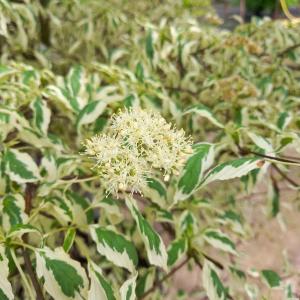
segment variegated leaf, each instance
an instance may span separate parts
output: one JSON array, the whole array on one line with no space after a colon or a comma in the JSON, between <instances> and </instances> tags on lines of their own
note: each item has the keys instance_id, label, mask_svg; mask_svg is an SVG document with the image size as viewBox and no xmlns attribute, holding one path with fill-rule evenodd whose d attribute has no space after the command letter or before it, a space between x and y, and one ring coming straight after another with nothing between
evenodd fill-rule
<instances>
[{"instance_id":1,"label":"variegated leaf","mask_svg":"<svg viewBox=\"0 0 300 300\"><path fill-rule=\"evenodd\" d=\"M121 300L136 300L136 295L135 291L136 287L136 281L138 274L136 273L135 275L123 283L123 284L120 289Z\"/></svg>"},{"instance_id":2,"label":"variegated leaf","mask_svg":"<svg viewBox=\"0 0 300 300\"><path fill-rule=\"evenodd\" d=\"M219 165L214 168L207 174L205 178L201 184L201 186L208 184L211 182L218 180L227 180L235 178L241 177L247 174L251 171L255 169L260 168L263 166L264 162L262 159L255 157L253 158L242 158L223 163Z\"/></svg>"},{"instance_id":3,"label":"variegated leaf","mask_svg":"<svg viewBox=\"0 0 300 300\"><path fill-rule=\"evenodd\" d=\"M41 232L35 227L29 224L19 224L12 226L7 236L8 238L12 238L16 237L20 238L26 233L34 233L40 236L41 236Z\"/></svg>"},{"instance_id":4,"label":"variegated leaf","mask_svg":"<svg viewBox=\"0 0 300 300\"><path fill-rule=\"evenodd\" d=\"M43 177L43 181L44 180L48 182L53 182L57 180L58 178L58 171L57 167L56 160L55 156L50 153L45 152L43 157L41 161L41 170L45 172L46 173Z\"/></svg>"},{"instance_id":5,"label":"variegated leaf","mask_svg":"<svg viewBox=\"0 0 300 300\"><path fill-rule=\"evenodd\" d=\"M183 256L186 253L188 245L187 242L188 241L184 238L180 238L178 239L173 241L170 245L168 249L168 266L170 267L176 264Z\"/></svg>"},{"instance_id":6,"label":"variegated leaf","mask_svg":"<svg viewBox=\"0 0 300 300\"><path fill-rule=\"evenodd\" d=\"M288 125L290 123L292 119L292 115L288 112L285 111L285 112L280 113L279 117L277 121L277 126L280 130L284 130Z\"/></svg>"},{"instance_id":7,"label":"variegated leaf","mask_svg":"<svg viewBox=\"0 0 300 300\"><path fill-rule=\"evenodd\" d=\"M105 197L100 201L91 205L94 207L99 207L103 209L104 213L103 215L109 219L110 224L116 224L122 221L123 216L121 212L117 201L114 199L110 197Z\"/></svg>"},{"instance_id":8,"label":"variegated leaf","mask_svg":"<svg viewBox=\"0 0 300 300\"><path fill-rule=\"evenodd\" d=\"M100 101L94 101L87 104L80 112L77 119L77 128L79 128L83 125L89 124L95 122L95 120L104 112L105 108L106 110L107 102L102 100Z\"/></svg>"},{"instance_id":9,"label":"variegated leaf","mask_svg":"<svg viewBox=\"0 0 300 300\"><path fill-rule=\"evenodd\" d=\"M126 198L126 204L131 213L131 214L135 221L142 239L145 245L149 262L153 265L159 266L166 270L167 270L167 254L166 249L161 237L159 235L142 215L139 210L133 198Z\"/></svg>"},{"instance_id":10,"label":"variegated leaf","mask_svg":"<svg viewBox=\"0 0 300 300\"><path fill-rule=\"evenodd\" d=\"M167 192L164 183L157 179L151 178L147 178L147 186L143 189L143 193L145 197L148 197L152 201L161 207L164 207L166 203L167 197Z\"/></svg>"},{"instance_id":11,"label":"variegated leaf","mask_svg":"<svg viewBox=\"0 0 300 300\"><path fill-rule=\"evenodd\" d=\"M237 213L231 210L227 210L218 218L218 222L219 222L222 224L229 224L233 231L234 231L240 234L245 234L245 232L243 228L242 220L241 216Z\"/></svg>"},{"instance_id":12,"label":"variegated leaf","mask_svg":"<svg viewBox=\"0 0 300 300\"><path fill-rule=\"evenodd\" d=\"M69 72L67 76L67 88L73 101L77 102L76 108L77 106L80 110L81 109L85 106L87 101L87 97L83 97L85 91L86 85L86 80L85 71L83 67L79 65L75 65L77 66L72 67Z\"/></svg>"},{"instance_id":13,"label":"variegated leaf","mask_svg":"<svg viewBox=\"0 0 300 300\"><path fill-rule=\"evenodd\" d=\"M155 269L153 266L152 268L148 268L143 275L139 275L139 279L137 280L136 291L136 295L138 299L153 286L155 278Z\"/></svg>"},{"instance_id":14,"label":"variegated leaf","mask_svg":"<svg viewBox=\"0 0 300 300\"><path fill-rule=\"evenodd\" d=\"M89 276L91 281L90 284L90 288L88 294L88 300L116 300L115 294L113 289L111 285L106 279L102 272L101 268L94 263L90 261L89 266L88 264Z\"/></svg>"},{"instance_id":15,"label":"variegated leaf","mask_svg":"<svg viewBox=\"0 0 300 300\"><path fill-rule=\"evenodd\" d=\"M37 97L36 100L31 103L31 107L33 111L33 122L35 127L42 133L46 135L48 130L49 125L51 116L51 112L47 105L46 101L41 99L40 97Z\"/></svg>"},{"instance_id":16,"label":"variegated leaf","mask_svg":"<svg viewBox=\"0 0 300 300\"><path fill-rule=\"evenodd\" d=\"M46 199L46 200L49 210L48 208L48 213L49 213L55 217L62 225L66 225L67 223L72 222L73 218L72 204L71 203L66 197L54 196L52 197Z\"/></svg>"},{"instance_id":17,"label":"variegated leaf","mask_svg":"<svg viewBox=\"0 0 300 300\"><path fill-rule=\"evenodd\" d=\"M26 221L28 217L25 213L25 201L22 195L20 194L6 194L1 201L2 220L2 224L3 228L6 232L10 230L13 226L20 224L22 224Z\"/></svg>"},{"instance_id":18,"label":"variegated leaf","mask_svg":"<svg viewBox=\"0 0 300 300\"><path fill-rule=\"evenodd\" d=\"M86 226L87 224L91 224L93 220L93 211L91 210L87 210L88 207L89 209L90 204L89 200L82 196L77 193L71 192L72 191L67 191L66 195L67 199L71 202L71 206L70 207L72 211L73 219L74 223L79 225L82 226Z\"/></svg>"},{"instance_id":19,"label":"variegated leaf","mask_svg":"<svg viewBox=\"0 0 300 300\"><path fill-rule=\"evenodd\" d=\"M213 162L214 156L214 148L212 144L204 143L198 143L193 146L193 153L188 159L184 167L177 184L177 190L175 196L175 202L187 199L198 187L203 178L204 171L210 167Z\"/></svg>"},{"instance_id":20,"label":"variegated leaf","mask_svg":"<svg viewBox=\"0 0 300 300\"><path fill-rule=\"evenodd\" d=\"M216 126L220 128L224 128L224 125L219 122L214 116L210 109L204 105L202 104L197 104L195 105L190 107L186 109L183 113L183 115L191 113L194 113L202 117L206 118L212 123Z\"/></svg>"},{"instance_id":21,"label":"variegated leaf","mask_svg":"<svg viewBox=\"0 0 300 300\"><path fill-rule=\"evenodd\" d=\"M53 99L57 101L59 103L63 104L68 110L73 111L73 108L75 111L79 109L78 108L70 103L67 92L63 89L57 86L53 85L49 85L46 90L44 94L47 98Z\"/></svg>"},{"instance_id":22,"label":"variegated leaf","mask_svg":"<svg viewBox=\"0 0 300 300\"><path fill-rule=\"evenodd\" d=\"M127 269L131 272L134 272L138 262L138 256L135 248L132 242L128 241L123 235L117 233L112 230L101 227L97 225L92 225L94 226L90 226L90 230L92 238L96 244L98 252L106 257L110 261L116 265Z\"/></svg>"},{"instance_id":23,"label":"variegated leaf","mask_svg":"<svg viewBox=\"0 0 300 300\"><path fill-rule=\"evenodd\" d=\"M44 280L44 287L47 292L54 299L59 299L63 300L72 299L81 300L87 298L88 286L88 280L85 271L78 262L72 259L60 248L55 249L54 251L48 248L44 248L36 251L36 271L39 278Z\"/></svg>"},{"instance_id":24,"label":"variegated leaf","mask_svg":"<svg viewBox=\"0 0 300 300\"><path fill-rule=\"evenodd\" d=\"M203 234L204 238L208 243L214 247L229 253L236 254L235 244L232 241L228 236L219 230L215 229L206 229Z\"/></svg>"},{"instance_id":25,"label":"variegated leaf","mask_svg":"<svg viewBox=\"0 0 300 300\"><path fill-rule=\"evenodd\" d=\"M19 183L35 182L39 180L40 176L38 168L32 157L28 154L14 149L6 150L5 157L5 162L7 167L6 172L14 182L15 181Z\"/></svg>"},{"instance_id":26,"label":"variegated leaf","mask_svg":"<svg viewBox=\"0 0 300 300\"><path fill-rule=\"evenodd\" d=\"M75 239L76 235L76 229L74 228L69 228L66 233L65 236L63 244L63 247L64 251L68 253L70 249L71 249Z\"/></svg>"},{"instance_id":27,"label":"variegated leaf","mask_svg":"<svg viewBox=\"0 0 300 300\"><path fill-rule=\"evenodd\" d=\"M14 295L12 289L12 287L8 279L9 273L8 260L5 253L5 249L1 244L0 246L0 299L3 300L12 300L14 299Z\"/></svg>"},{"instance_id":28,"label":"variegated leaf","mask_svg":"<svg viewBox=\"0 0 300 300\"><path fill-rule=\"evenodd\" d=\"M264 153L268 155L272 155L274 154L274 150L270 142L261 136L258 135L252 132L248 132L248 135L255 144L257 146L264 151Z\"/></svg>"},{"instance_id":29,"label":"variegated leaf","mask_svg":"<svg viewBox=\"0 0 300 300\"><path fill-rule=\"evenodd\" d=\"M228 299L227 295L227 291L220 280L218 272L215 266L210 262L206 260L205 259L202 274L202 283L205 290L209 299L212 300L226 300Z\"/></svg>"},{"instance_id":30,"label":"variegated leaf","mask_svg":"<svg viewBox=\"0 0 300 300\"><path fill-rule=\"evenodd\" d=\"M198 227L198 222L196 216L191 212L187 210L185 210L181 215L179 219L179 228L181 233L187 233L189 234L194 233L197 231Z\"/></svg>"}]
</instances>

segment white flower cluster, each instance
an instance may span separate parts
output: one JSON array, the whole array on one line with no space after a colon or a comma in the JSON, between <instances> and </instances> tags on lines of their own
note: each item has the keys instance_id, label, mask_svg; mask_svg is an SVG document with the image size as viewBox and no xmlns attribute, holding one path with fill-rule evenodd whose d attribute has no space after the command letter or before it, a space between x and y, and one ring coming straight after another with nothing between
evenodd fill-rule
<instances>
[{"instance_id":1,"label":"white flower cluster","mask_svg":"<svg viewBox=\"0 0 300 300\"><path fill-rule=\"evenodd\" d=\"M113 116L109 130L106 134L97 135L85 141L85 153L96 160L95 166L98 170L106 189L110 193L116 194L121 190L128 190L131 192L141 192L146 184L146 178L156 169L162 170L167 177L170 173L178 174L183 164L187 157L192 151L190 138L186 138L183 130L177 130L156 112L146 111L136 107L135 109L127 110Z\"/></svg>"}]
</instances>

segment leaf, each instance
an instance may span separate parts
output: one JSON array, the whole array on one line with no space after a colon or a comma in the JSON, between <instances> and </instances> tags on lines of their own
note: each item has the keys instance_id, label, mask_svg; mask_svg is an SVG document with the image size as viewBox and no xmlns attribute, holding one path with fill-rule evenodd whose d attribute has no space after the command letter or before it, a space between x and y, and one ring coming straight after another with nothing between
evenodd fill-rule
<instances>
[{"instance_id":1,"label":"leaf","mask_svg":"<svg viewBox=\"0 0 300 300\"><path fill-rule=\"evenodd\" d=\"M123 105L127 108L133 107L137 105L139 100L136 96L137 95L131 94L129 95L122 100Z\"/></svg>"},{"instance_id":2,"label":"leaf","mask_svg":"<svg viewBox=\"0 0 300 300\"><path fill-rule=\"evenodd\" d=\"M275 272L271 270L262 270L261 273L262 276L265 281L270 288L272 288L279 287L281 284L281 279L279 275Z\"/></svg>"},{"instance_id":3,"label":"leaf","mask_svg":"<svg viewBox=\"0 0 300 300\"><path fill-rule=\"evenodd\" d=\"M77 66L72 67L69 72L67 77L68 81L68 87L72 95L72 97L77 97L79 93L81 88L85 86L84 80L84 70L82 66L79 65L75 65Z\"/></svg>"},{"instance_id":4,"label":"leaf","mask_svg":"<svg viewBox=\"0 0 300 300\"><path fill-rule=\"evenodd\" d=\"M166 188L163 182L162 182L157 179L151 178L147 178L147 185L143 190L143 192L144 196L150 199L155 203L161 207L164 207L166 203L167 197L167 193Z\"/></svg>"},{"instance_id":5,"label":"leaf","mask_svg":"<svg viewBox=\"0 0 300 300\"><path fill-rule=\"evenodd\" d=\"M135 300L136 298L135 289L136 291L136 280L138 275L136 272L136 275L135 275L123 283L123 284L120 289L121 300Z\"/></svg>"},{"instance_id":6,"label":"leaf","mask_svg":"<svg viewBox=\"0 0 300 300\"><path fill-rule=\"evenodd\" d=\"M7 256L6 258L5 249L1 244L0 246L0 299L3 300L12 300L14 299L14 295L12 289L12 287L8 279L9 273L9 268L8 266L9 262Z\"/></svg>"},{"instance_id":7,"label":"leaf","mask_svg":"<svg viewBox=\"0 0 300 300\"><path fill-rule=\"evenodd\" d=\"M87 297L88 285L88 280L84 270L78 262L72 259L60 248L55 249L54 251L48 248L44 248L36 251L36 270L38 278L44 278L44 287L49 294L55 299L59 299L63 300L72 299L81 300Z\"/></svg>"},{"instance_id":8,"label":"leaf","mask_svg":"<svg viewBox=\"0 0 300 300\"><path fill-rule=\"evenodd\" d=\"M67 225L68 223L73 221L73 218L72 205L69 200L65 197L53 196L54 197L46 198L46 202L50 203L50 208L48 212L49 213L55 217L62 225Z\"/></svg>"},{"instance_id":9,"label":"leaf","mask_svg":"<svg viewBox=\"0 0 300 300\"><path fill-rule=\"evenodd\" d=\"M200 116L206 118L212 123L216 126L220 128L224 128L224 125L219 122L214 116L210 109L204 105L202 104L196 104L198 105L194 105L186 109L183 113L183 115L185 115L191 113L195 113Z\"/></svg>"},{"instance_id":10,"label":"leaf","mask_svg":"<svg viewBox=\"0 0 300 300\"><path fill-rule=\"evenodd\" d=\"M227 180L235 178L241 177L247 174L251 171L256 169L262 167L264 163L264 161L259 158L255 157L253 158L242 158L223 163L213 168L207 175L201 184L201 186L202 186L217 180Z\"/></svg>"},{"instance_id":11,"label":"leaf","mask_svg":"<svg viewBox=\"0 0 300 300\"><path fill-rule=\"evenodd\" d=\"M41 162L41 174L43 174L43 180L47 181L48 182L55 182L58 178L58 171L57 167L56 160L55 156L50 153L49 153L46 151L43 156Z\"/></svg>"},{"instance_id":12,"label":"leaf","mask_svg":"<svg viewBox=\"0 0 300 300\"><path fill-rule=\"evenodd\" d=\"M196 232L198 228L198 224L197 219L193 213L187 210L185 210L181 215L179 221L179 225L180 231L183 235L183 233L188 233L186 234L190 235Z\"/></svg>"},{"instance_id":13,"label":"leaf","mask_svg":"<svg viewBox=\"0 0 300 300\"><path fill-rule=\"evenodd\" d=\"M17 224L13 226L12 226L7 236L9 238L18 237L20 238L23 234L28 233L35 233L39 235L41 235L41 232L35 227L29 224Z\"/></svg>"},{"instance_id":14,"label":"leaf","mask_svg":"<svg viewBox=\"0 0 300 300\"><path fill-rule=\"evenodd\" d=\"M93 222L93 210L86 210L90 207L90 203L89 200L77 193L71 192L72 191L67 191L66 193L67 199L71 202L71 206L70 207L72 212L73 218L74 223L79 225L80 226L84 226Z\"/></svg>"},{"instance_id":15,"label":"leaf","mask_svg":"<svg viewBox=\"0 0 300 300\"><path fill-rule=\"evenodd\" d=\"M88 294L88 300L97 300L95 299L104 300L116 300L111 284L105 278L100 267L99 267L94 263L90 261L88 266L90 281L91 279L90 288Z\"/></svg>"},{"instance_id":16,"label":"leaf","mask_svg":"<svg viewBox=\"0 0 300 300\"><path fill-rule=\"evenodd\" d=\"M68 253L72 246L74 242L76 234L76 229L74 228L69 228L65 235L64 241L63 244L63 248L66 253Z\"/></svg>"},{"instance_id":17,"label":"leaf","mask_svg":"<svg viewBox=\"0 0 300 300\"><path fill-rule=\"evenodd\" d=\"M193 146L194 153L189 157L184 167L177 184L177 190L175 196L175 203L187 199L198 188L200 183L203 179L203 175L205 171L210 167L213 162L214 156L214 148L212 144L204 143L198 143Z\"/></svg>"},{"instance_id":18,"label":"leaf","mask_svg":"<svg viewBox=\"0 0 300 300\"><path fill-rule=\"evenodd\" d=\"M280 209L280 191L275 180L270 180L268 183L268 211L270 216L273 217L274 217L279 213Z\"/></svg>"},{"instance_id":19,"label":"leaf","mask_svg":"<svg viewBox=\"0 0 300 300\"><path fill-rule=\"evenodd\" d=\"M208 243L214 247L233 254L237 254L236 252L235 245L228 236L219 230L210 229L206 229L204 232L204 238Z\"/></svg>"},{"instance_id":20,"label":"leaf","mask_svg":"<svg viewBox=\"0 0 300 300\"><path fill-rule=\"evenodd\" d=\"M132 242L128 241L125 237L113 231L97 225L91 225L90 228L92 239L96 242L98 252L106 257L110 261L116 265L125 268L131 272L134 272L136 267L138 263L138 256L135 248Z\"/></svg>"},{"instance_id":21,"label":"leaf","mask_svg":"<svg viewBox=\"0 0 300 300\"><path fill-rule=\"evenodd\" d=\"M248 135L255 144L257 146L264 151L265 154L270 155L274 155L274 150L270 142L266 139L254 133L250 132L248 132Z\"/></svg>"},{"instance_id":22,"label":"leaf","mask_svg":"<svg viewBox=\"0 0 300 300\"><path fill-rule=\"evenodd\" d=\"M146 38L146 49L145 47L147 56L148 57L150 61L152 61L154 57L153 39L152 36L152 30L148 30L148 32Z\"/></svg>"},{"instance_id":23,"label":"leaf","mask_svg":"<svg viewBox=\"0 0 300 300\"><path fill-rule=\"evenodd\" d=\"M126 204L131 213L131 214L135 221L142 239L145 245L149 262L154 265L161 267L165 270L167 270L167 254L164 243L161 238L158 234L151 226L148 222L142 215L139 211L133 199L126 198Z\"/></svg>"},{"instance_id":24,"label":"leaf","mask_svg":"<svg viewBox=\"0 0 300 300\"><path fill-rule=\"evenodd\" d=\"M39 97L37 97L35 101L31 103L31 107L33 111L33 123L36 128L42 133L47 136L47 133L50 121L51 116L51 112L47 105L46 101L43 100Z\"/></svg>"},{"instance_id":25,"label":"leaf","mask_svg":"<svg viewBox=\"0 0 300 300\"><path fill-rule=\"evenodd\" d=\"M144 70L143 66L141 62L138 62L135 69L135 73L136 77L140 82L144 82Z\"/></svg>"},{"instance_id":26,"label":"leaf","mask_svg":"<svg viewBox=\"0 0 300 300\"><path fill-rule=\"evenodd\" d=\"M50 97L48 98L53 99L64 105L68 110L73 111L78 111L78 106L77 108L76 104L71 103L68 97L70 97L69 96L66 91L62 88L58 87L54 85L49 85L46 90L44 95L47 97Z\"/></svg>"},{"instance_id":27,"label":"leaf","mask_svg":"<svg viewBox=\"0 0 300 300\"><path fill-rule=\"evenodd\" d=\"M14 149L8 149L5 154L5 162L7 167L6 170L7 175L9 175L12 180L20 183L35 182L39 180L40 176L38 168L36 164L30 155L19 151Z\"/></svg>"},{"instance_id":28,"label":"leaf","mask_svg":"<svg viewBox=\"0 0 300 300\"><path fill-rule=\"evenodd\" d=\"M95 122L98 117L103 113L107 106L107 102L103 101L93 101L89 103L81 110L79 114L76 122L76 126L78 129L83 125L89 124Z\"/></svg>"},{"instance_id":29,"label":"leaf","mask_svg":"<svg viewBox=\"0 0 300 300\"><path fill-rule=\"evenodd\" d=\"M244 272L237 268L236 267L230 266L229 268L231 273L239 279L244 281L246 280L246 276L245 272Z\"/></svg>"},{"instance_id":30,"label":"leaf","mask_svg":"<svg viewBox=\"0 0 300 300\"><path fill-rule=\"evenodd\" d=\"M148 269L147 269L143 275L139 275L139 279L138 279L135 292L138 299L153 286L155 277L155 268L153 267Z\"/></svg>"},{"instance_id":31,"label":"leaf","mask_svg":"<svg viewBox=\"0 0 300 300\"><path fill-rule=\"evenodd\" d=\"M93 207L99 207L103 209L103 215L109 219L110 224L116 224L122 221L123 220L123 216L119 208L118 203L116 200L108 196L108 197L103 198L101 201L92 204Z\"/></svg>"},{"instance_id":32,"label":"leaf","mask_svg":"<svg viewBox=\"0 0 300 300\"><path fill-rule=\"evenodd\" d=\"M242 220L241 216L237 213L231 210L227 210L219 217L218 221L222 224L229 224L232 228L232 230L240 234L245 234L245 232L243 228Z\"/></svg>"},{"instance_id":33,"label":"leaf","mask_svg":"<svg viewBox=\"0 0 300 300\"><path fill-rule=\"evenodd\" d=\"M207 295L210 300L224 300L228 299L227 295L227 291L223 285L220 279L217 271L214 265L210 262L206 260L204 260L204 264L202 274L202 282L203 286L206 291Z\"/></svg>"},{"instance_id":34,"label":"leaf","mask_svg":"<svg viewBox=\"0 0 300 300\"><path fill-rule=\"evenodd\" d=\"M178 239L173 241L170 245L168 249L168 262L167 260L168 267L170 267L176 264L183 256L186 253L188 244L187 245L187 240L184 238L180 238Z\"/></svg>"},{"instance_id":35,"label":"leaf","mask_svg":"<svg viewBox=\"0 0 300 300\"><path fill-rule=\"evenodd\" d=\"M290 123L292 119L292 115L290 113L286 112L281 112L278 118L277 122L277 126L280 130L284 130L288 125Z\"/></svg>"},{"instance_id":36,"label":"leaf","mask_svg":"<svg viewBox=\"0 0 300 300\"><path fill-rule=\"evenodd\" d=\"M170 211L170 210L160 208L158 205L154 204L152 204L149 208L151 209L152 213L156 216L155 220L158 222L173 223L173 215Z\"/></svg>"},{"instance_id":37,"label":"leaf","mask_svg":"<svg viewBox=\"0 0 300 300\"><path fill-rule=\"evenodd\" d=\"M2 218L2 225L5 231L9 231L12 227L19 224L23 224L27 219L28 217L25 213L25 201L21 194L8 194L3 197L1 204Z\"/></svg>"}]
</instances>

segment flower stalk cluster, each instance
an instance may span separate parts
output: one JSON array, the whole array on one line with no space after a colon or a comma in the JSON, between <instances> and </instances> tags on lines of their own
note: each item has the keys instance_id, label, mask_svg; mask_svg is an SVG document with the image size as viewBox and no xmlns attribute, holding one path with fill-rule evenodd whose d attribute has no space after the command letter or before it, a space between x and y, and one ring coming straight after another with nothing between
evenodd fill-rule
<instances>
[{"instance_id":1,"label":"flower stalk cluster","mask_svg":"<svg viewBox=\"0 0 300 300\"><path fill-rule=\"evenodd\" d=\"M111 117L111 124L107 132L94 136L86 140L84 144L86 154L95 160L95 166L102 180L107 192L117 195L119 191L142 192L147 182L147 178L151 176L155 170L161 170L167 178L172 174L178 175L187 157L192 151L192 143L183 130L178 130L164 119L161 115L155 112L143 110L139 108L135 108L121 112Z\"/></svg>"}]
</instances>

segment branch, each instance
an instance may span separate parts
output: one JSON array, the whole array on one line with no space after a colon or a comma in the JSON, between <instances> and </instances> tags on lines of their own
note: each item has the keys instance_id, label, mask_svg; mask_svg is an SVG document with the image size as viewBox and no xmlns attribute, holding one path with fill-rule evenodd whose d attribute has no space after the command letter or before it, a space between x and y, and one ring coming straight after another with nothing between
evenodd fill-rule
<instances>
[{"instance_id":1,"label":"branch","mask_svg":"<svg viewBox=\"0 0 300 300\"><path fill-rule=\"evenodd\" d=\"M27 272L30 278L36 293L36 299L39 300L45 300L41 287L34 271L32 265L30 257L28 250L23 248L22 252L24 260L26 272ZM26 185L25 194L25 211L29 216L32 206L32 201L34 194L35 190L35 186L34 185L30 183ZM26 244L28 240L28 234L24 234L23 239L23 240Z\"/></svg>"},{"instance_id":2,"label":"branch","mask_svg":"<svg viewBox=\"0 0 300 300\"><path fill-rule=\"evenodd\" d=\"M155 282L153 286L140 297L139 300L141 300L145 298L150 294L155 291L155 289L159 286L170 277L173 275L180 269L185 265L186 265L191 258L192 257L187 257L185 260L173 269L162 278L158 281Z\"/></svg>"},{"instance_id":3,"label":"branch","mask_svg":"<svg viewBox=\"0 0 300 300\"><path fill-rule=\"evenodd\" d=\"M30 257L29 250L23 248L22 252L24 260L26 272L27 272L30 278L36 293L36 299L39 300L43 300L45 299L40 285L36 277L36 275L33 269Z\"/></svg>"},{"instance_id":4,"label":"branch","mask_svg":"<svg viewBox=\"0 0 300 300\"><path fill-rule=\"evenodd\" d=\"M298 188L300 187L300 185L291 178L288 176L281 170L279 168L277 165L274 164L272 165L275 171L283 177L286 181L290 183L293 187Z\"/></svg>"},{"instance_id":5,"label":"branch","mask_svg":"<svg viewBox=\"0 0 300 300\"><path fill-rule=\"evenodd\" d=\"M276 157L263 154L262 154L258 152L252 151L248 149L240 147L238 144L237 146L239 150L240 154L244 155L248 154L252 154L260 157L269 159L275 161L283 162L284 163L295 164L299 165L300 163L299 161L296 161L284 158Z\"/></svg>"},{"instance_id":6,"label":"branch","mask_svg":"<svg viewBox=\"0 0 300 300\"><path fill-rule=\"evenodd\" d=\"M219 269L224 270L224 267L220 262L213 258L209 256L202 252L202 254L206 259L210 261L218 267Z\"/></svg>"}]
</instances>

